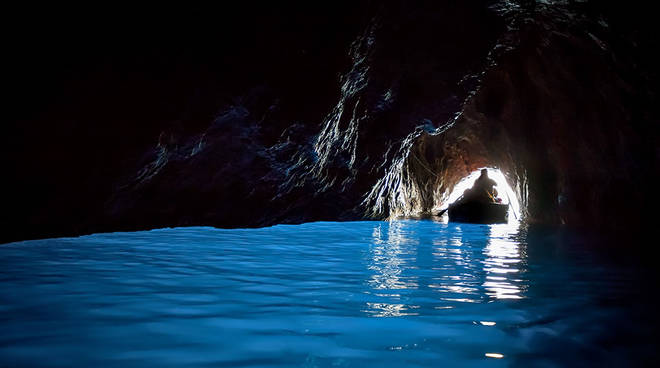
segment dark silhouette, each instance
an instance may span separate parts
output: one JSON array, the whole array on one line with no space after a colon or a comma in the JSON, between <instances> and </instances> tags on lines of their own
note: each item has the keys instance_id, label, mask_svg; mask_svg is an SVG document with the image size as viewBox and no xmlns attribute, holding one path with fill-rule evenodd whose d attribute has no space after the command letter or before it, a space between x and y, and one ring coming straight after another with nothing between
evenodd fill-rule
<instances>
[{"instance_id":1,"label":"dark silhouette","mask_svg":"<svg viewBox=\"0 0 660 368\"><path fill-rule=\"evenodd\" d=\"M487 169L482 169L480 177L476 180L473 186L464 193L464 197L467 199L485 202L497 202L496 198L498 193L494 187L498 184L494 180L488 177Z\"/></svg>"},{"instance_id":2,"label":"dark silhouette","mask_svg":"<svg viewBox=\"0 0 660 368\"><path fill-rule=\"evenodd\" d=\"M449 214L449 221L456 222L463 222L484 224L501 223L506 223L508 220L508 205L501 204L501 199L497 198L497 192L494 187L497 185L495 181L488 177L487 169L482 169L480 177L475 182L472 188L466 190L461 198L449 205L447 209L438 214L439 217L447 210Z\"/></svg>"}]
</instances>

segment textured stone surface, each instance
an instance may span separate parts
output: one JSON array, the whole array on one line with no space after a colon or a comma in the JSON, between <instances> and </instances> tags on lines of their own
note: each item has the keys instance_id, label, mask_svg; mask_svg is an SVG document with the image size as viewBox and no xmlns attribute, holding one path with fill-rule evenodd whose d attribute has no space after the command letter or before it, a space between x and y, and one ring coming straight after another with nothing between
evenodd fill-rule
<instances>
[{"instance_id":1,"label":"textured stone surface","mask_svg":"<svg viewBox=\"0 0 660 368\"><path fill-rule=\"evenodd\" d=\"M2 155L8 169L2 240L169 226L200 225L239 227L321 220L343 220L427 213L444 201L454 185L471 171L484 166L500 167L516 190L527 221L617 229L651 220L644 215L655 206L653 182L658 173L656 69L652 19L638 7L623 8L600 2L550 2L468 1L457 4L392 2L360 5L337 3L323 7L297 6L256 8L239 6L220 11L164 9L160 15L137 11L121 31L111 32L113 22L87 22L47 35L26 35L39 46L29 51L15 44L10 119ZM39 61L44 55L61 55L45 65Z\"/></svg>"}]
</instances>

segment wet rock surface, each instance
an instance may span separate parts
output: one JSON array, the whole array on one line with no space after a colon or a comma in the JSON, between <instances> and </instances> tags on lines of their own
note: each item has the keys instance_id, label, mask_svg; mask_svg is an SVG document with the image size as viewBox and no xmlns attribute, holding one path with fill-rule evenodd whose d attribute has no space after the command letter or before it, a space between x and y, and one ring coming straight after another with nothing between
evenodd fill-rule
<instances>
[{"instance_id":1,"label":"wet rock surface","mask_svg":"<svg viewBox=\"0 0 660 368\"><path fill-rule=\"evenodd\" d=\"M39 47L29 50L17 42L12 64L17 72L10 82L13 94L3 155L7 172L1 241L109 231L192 225L248 227L321 220L380 218L430 213L442 203L458 180L482 166L500 167L518 194L526 221L614 230L651 220L646 215L654 206L652 185L658 170L656 69L652 20L638 7L622 8L601 2L546 2L472 1L457 4L392 2L306 6L226 8L220 11L161 9L158 17L140 10L115 33L111 23L86 21L45 36L41 33L24 35ZM86 38L78 30L88 29Z\"/></svg>"}]
</instances>

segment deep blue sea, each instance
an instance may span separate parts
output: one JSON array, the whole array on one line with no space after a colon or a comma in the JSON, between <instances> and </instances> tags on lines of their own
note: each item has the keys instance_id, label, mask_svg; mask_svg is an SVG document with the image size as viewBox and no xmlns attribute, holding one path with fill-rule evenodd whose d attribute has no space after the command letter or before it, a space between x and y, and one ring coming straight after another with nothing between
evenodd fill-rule
<instances>
[{"instance_id":1,"label":"deep blue sea","mask_svg":"<svg viewBox=\"0 0 660 368\"><path fill-rule=\"evenodd\" d=\"M0 245L0 367L513 367L622 366L652 365L657 356L655 338L657 328L653 296L658 290L649 290L638 267L601 256L594 244L559 230L533 230L513 224L497 225L450 224L428 220L402 220L389 222L322 222L254 229L177 228L19 242Z\"/></svg>"}]
</instances>

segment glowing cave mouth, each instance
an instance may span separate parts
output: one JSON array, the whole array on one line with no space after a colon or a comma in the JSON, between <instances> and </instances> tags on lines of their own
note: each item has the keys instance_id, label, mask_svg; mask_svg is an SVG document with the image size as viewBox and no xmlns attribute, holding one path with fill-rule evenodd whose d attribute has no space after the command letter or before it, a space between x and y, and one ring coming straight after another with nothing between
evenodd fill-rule
<instances>
[{"instance_id":1,"label":"glowing cave mouth","mask_svg":"<svg viewBox=\"0 0 660 368\"><path fill-rule=\"evenodd\" d=\"M496 182L497 184L496 188L498 193L498 197L502 199L502 203L511 205L509 209L509 221L516 220L520 218L520 207L515 193L506 180L504 175L499 169L493 168L486 168L488 171L488 176ZM448 205L454 202L463 194L465 190L471 188L476 180L480 175L480 169L474 171L464 178L456 185L446 201L441 208L447 208Z\"/></svg>"}]
</instances>

